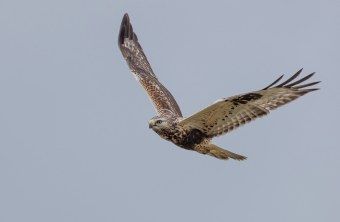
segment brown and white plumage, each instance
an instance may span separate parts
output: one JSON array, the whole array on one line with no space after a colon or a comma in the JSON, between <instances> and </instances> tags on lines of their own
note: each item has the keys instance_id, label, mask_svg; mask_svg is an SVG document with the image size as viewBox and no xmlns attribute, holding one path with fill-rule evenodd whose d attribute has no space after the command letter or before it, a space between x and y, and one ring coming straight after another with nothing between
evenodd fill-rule
<instances>
[{"instance_id":1,"label":"brown and white plumage","mask_svg":"<svg viewBox=\"0 0 340 222\"><path fill-rule=\"evenodd\" d=\"M301 73L302 69L282 83L278 84L283 75L268 86L261 90L230 97L225 99L221 99L200 111L186 118L182 117L180 109L177 103L169 91L159 82L150 65L139 43L136 35L133 31L128 15L125 14L122 21L118 41L122 53L128 64L130 69L147 92L153 103L156 109L158 116L152 118L149 122L149 126L164 139L168 140L185 149L194 150L200 153L210 155L220 159L226 159L231 158L242 161L245 157L221 148L211 143L212 138L231 131L244 124L269 113L269 111L277 108L294 100L307 93L317 90L316 88L308 89L307 87L317 84L317 82L302 84L314 75L314 72L298 80L294 81Z\"/></svg>"},{"instance_id":2,"label":"brown and white plumage","mask_svg":"<svg viewBox=\"0 0 340 222\"><path fill-rule=\"evenodd\" d=\"M144 53L142 48L139 43L136 35L133 31L132 25L131 25L128 14L125 14L121 23L120 31L118 41L119 46L122 53L131 71L146 91L151 99L159 115L167 114L171 113L171 115L176 116L183 116L177 103L170 92L159 82L150 65Z\"/></svg>"},{"instance_id":3,"label":"brown and white plumage","mask_svg":"<svg viewBox=\"0 0 340 222\"><path fill-rule=\"evenodd\" d=\"M268 114L270 110L273 110L296 99L301 96L316 89L304 89L305 87L314 85L320 82L314 82L303 85L298 84L305 81L314 75L314 72L301 79L294 82L291 82L296 78L297 78L302 71L302 68L299 71L286 81L280 84L275 86L276 83L282 79L283 75L267 87L261 90L219 100L212 105L187 118L186 118L179 122L180 126L195 128L200 130L210 137L214 137L228 132L248 122L264 115Z\"/></svg>"}]
</instances>

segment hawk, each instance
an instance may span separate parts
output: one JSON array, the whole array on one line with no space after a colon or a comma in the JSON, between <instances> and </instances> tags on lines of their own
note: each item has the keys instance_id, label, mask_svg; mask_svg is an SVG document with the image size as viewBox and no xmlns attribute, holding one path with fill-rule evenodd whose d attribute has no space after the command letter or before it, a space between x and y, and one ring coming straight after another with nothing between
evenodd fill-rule
<instances>
[{"instance_id":1,"label":"hawk","mask_svg":"<svg viewBox=\"0 0 340 222\"><path fill-rule=\"evenodd\" d=\"M121 52L134 76L144 88L148 94L157 112L157 116L153 117L149 122L149 127L153 130L161 137L184 149L191 150L225 160L231 158L237 160L244 160L246 157L221 148L216 145L211 143L212 138L229 132L244 124L269 113L269 111L275 109L296 99L303 95L319 89L316 88L305 88L319 83L320 82L304 83L315 74L313 73L297 80L296 79L302 71L302 69L286 80L281 83L278 82L283 78L283 75L266 87L261 90L225 98L218 100L211 105L196 113L188 117L183 117L180 108L172 95L163 85L158 79L153 71L133 30L128 14L125 14L122 20L119 33L118 42Z\"/></svg>"}]
</instances>

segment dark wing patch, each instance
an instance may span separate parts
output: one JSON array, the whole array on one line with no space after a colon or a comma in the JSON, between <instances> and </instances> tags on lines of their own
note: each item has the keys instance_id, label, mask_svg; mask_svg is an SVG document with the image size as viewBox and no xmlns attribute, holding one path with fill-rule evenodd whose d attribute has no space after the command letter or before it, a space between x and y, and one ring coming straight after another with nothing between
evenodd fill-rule
<instances>
[{"instance_id":1,"label":"dark wing patch","mask_svg":"<svg viewBox=\"0 0 340 222\"><path fill-rule=\"evenodd\" d=\"M258 91L235 96L216 102L212 105L193 115L182 120L179 124L185 127L198 129L210 137L214 137L231 131L244 124L269 113L269 111L277 108L292 101L305 94L319 89L314 88L312 89L305 89L305 87L311 86L320 82L315 82L299 85L301 83L305 81L314 75L314 73L310 74L303 78L294 82L291 82L298 77L302 70L300 70L290 78L282 83L275 86L282 78L282 76L271 84L263 89Z\"/></svg>"},{"instance_id":2,"label":"dark wing patch","mask_svg":"<svg viewBox=\"0 0 340 222\"><path fill-rule=\"evenodd\" d=\"M128 14L125 14L122 20L119 34L118 39L118 43L121 51L130 69L136 78L141 84L147 92L157 111L159 115L169 115L181 117L182 115L179 107L177 103L171 93L159 82L150 65L138 41L137 35L133 31Z\"/></svg>"},{"instance_id":3,"label":"dark wing patch","mask_svg":"<svg viewBox=\"0 0 340 222\"><path fill-rule=\"evenodd\" d=\"M262 95L255 93L247 93L249 94L242 95L238 97L231 100L232 101L234 105L243 104L247 104L248 102L256 100L262 97Z\"/></svg>"}]
</instances>

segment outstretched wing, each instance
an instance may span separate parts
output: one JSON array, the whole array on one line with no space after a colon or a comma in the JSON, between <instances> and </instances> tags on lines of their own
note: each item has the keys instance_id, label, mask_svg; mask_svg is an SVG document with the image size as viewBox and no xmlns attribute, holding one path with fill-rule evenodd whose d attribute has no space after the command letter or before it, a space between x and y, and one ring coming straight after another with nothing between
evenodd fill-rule
<instances>
[{"instance_id":1,"label":"outstretched wing","mask_svg":"<svg viewBox=\"0 0 340 222\"><path fill-rule=\"evenodd\" d=\"M121 51L130 69L136 78L144 88L148 94L152 101L159 115L165 115L182 116L180 109L177 103L170 92L159 82L150 65L144 53L142 48L139 43L136 35L133 30L128 14L125 14L122 20L118 39L118 43Z\"/></svg>"},{"instance_id":2,"label":"outstretched wing","mask_svg":"<svg viewBox=\"0 0 340 222\"><path fill-rule=\"evenodd\" d=\"M179 124L186 127L199 129L209 137L214 137L228 132L250 121L269 113L269 111L277 108L287 103L292 101L305 94L318 89L305 89L305 87L311 86L320 82L315 82L299 85L301 83L305 81L314 75L314 72L294 82L292 82L302 71L302 69L288 79L279 85L273 86L276 84L282 79L283 75L271 84L263 89L258 91L253 92L227 98L216 101L214 104L191 116L182 120Z\"/></svg>"}]
</instances>

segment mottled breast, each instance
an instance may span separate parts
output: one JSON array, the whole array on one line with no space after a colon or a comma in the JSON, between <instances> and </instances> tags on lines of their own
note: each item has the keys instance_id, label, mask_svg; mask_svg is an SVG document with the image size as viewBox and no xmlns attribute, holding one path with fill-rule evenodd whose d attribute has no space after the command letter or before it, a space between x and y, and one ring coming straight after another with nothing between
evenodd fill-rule
<instances>
[{"instance_id":1,"label":"mottled breast","mask_svg":"<svg viewBox=\"0 0 340 222\"><path fill-rule=\"evenodd\" d=\"M180 131L174 134L172 138L171 139L172 142L181 147L185 149L189 149L189 150L193 149L195 145L201 143L204 139L208 138L207 137L204 133L197 129L189 129L191 130L184 131Z\"/></svg>"}]
</instances>

